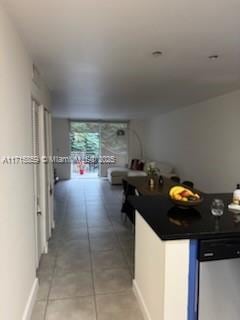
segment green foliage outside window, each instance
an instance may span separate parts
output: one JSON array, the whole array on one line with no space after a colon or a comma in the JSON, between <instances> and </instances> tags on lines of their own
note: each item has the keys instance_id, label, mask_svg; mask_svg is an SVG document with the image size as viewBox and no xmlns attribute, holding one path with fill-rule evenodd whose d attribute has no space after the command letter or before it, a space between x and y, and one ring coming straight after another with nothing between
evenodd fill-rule
<instances>
[{"instance_id":1,"label":"green foliage outside window","mask_svg":"<svg viewBox=\"0 0 240 320\"><path fill-rule=\"evenodd\" d=\"M96 155L98 155L99 151L99 132L98 125L94 123L71 122L70 129L70 133L71 151L74 152L83 152L87 154Z\"/></svg>"},{"instance_id":2,"label":"green foliage outside window","mask_svg":"<svg viewBox=\"0 0 240 320\"><path fill-rule=\"evenodd\" d=\"M106 153L106 150L114 154L127 154L127 133L122 137L117 136L117 129L123 129L126 133L127 127L127 123L105 123L83 122L74 122L74 121L70 123L70 132L71 152L78 152L90 155L99 156L100 146L100 128L101 130L101 144L102 148Z\"/></svg>"}]
</instances>

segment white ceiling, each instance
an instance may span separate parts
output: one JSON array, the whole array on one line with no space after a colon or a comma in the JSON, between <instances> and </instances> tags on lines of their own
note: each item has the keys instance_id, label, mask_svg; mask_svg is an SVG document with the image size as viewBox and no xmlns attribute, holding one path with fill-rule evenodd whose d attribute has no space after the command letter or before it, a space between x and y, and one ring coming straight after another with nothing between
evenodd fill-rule
<instances>
[{"instance_id":1,"label":"white ceiling","mask_svg":"<svg viewBox=\"0 0 240 320\"><path fill-rule=\"evenodd\" d=\"M240 88L240 0L234 0L93 0L5 0L4 3L8 11L15 21L26 43L49 86L55 95L53 110L56 116L75 118L95 118L127 119L147 116L171 110ZM163 50L163 56L156 58L151 55L152 50ZM220 58L212 62L207 58L212 54L219 54Z\"/></svg>"}]
</instances>

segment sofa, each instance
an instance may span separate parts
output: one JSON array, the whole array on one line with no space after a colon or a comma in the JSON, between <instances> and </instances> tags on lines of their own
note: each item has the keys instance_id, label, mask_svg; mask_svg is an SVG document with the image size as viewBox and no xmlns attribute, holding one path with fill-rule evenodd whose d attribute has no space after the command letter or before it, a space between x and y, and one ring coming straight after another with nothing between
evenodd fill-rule
<instances>
[{"instance_id":1,"label":"sofa","mask_svg":"<svg viewBox=\"0 0 240 320\"><path fill-rule=\"evenodd\" d=\"M112 167L107 169L107 176L108 180L112 185L117 184L122 184L122 180L124 177L131 176L145 176L147 175L145 171L136 170L132 170L127 168L121 167Z\"/></svg>"},{"instance_id":2,"label":"sofa","mask_svg":"<svg viewBox=\"0 0 240 320\"><path fill-rule=\"evenodd\" d=\"M176 175L174 172L174 168L169 164L164 162L154 161L144 160L146 161L138 160L141 164L140 166L136 165L134 167L133 162L137 159L133 159L131 163L130 168L122 167L112 167L108 168L107 173L107 178L109 182L113 185L122 184L122 179L125 177L143 176L147 176L147 169L150 165L154 167L159 169L159 173L164 176L167 177L171 178L171 177Z\"/></svg>"}]
</instances>

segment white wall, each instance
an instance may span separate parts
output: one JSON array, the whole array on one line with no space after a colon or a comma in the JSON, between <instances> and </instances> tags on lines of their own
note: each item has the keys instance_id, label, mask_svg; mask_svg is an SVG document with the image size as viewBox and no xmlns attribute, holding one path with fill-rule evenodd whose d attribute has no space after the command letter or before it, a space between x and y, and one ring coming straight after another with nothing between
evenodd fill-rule
<instances>
[{"instance_id":1,"label":"white wall","mask_svg":"<svg viewBox=\"0 0 240 320\"><path fill-rule=\"evenodd\" d=\"M135 159L140 159L141 157L141 153L143 153L143 157L145 160L145 147L144 142L145 136L144 138L145 128L144 121L142 120L131 120L129 123L129 161L131 162L132 159L137 158Z\"/></svg>"},{"instance_id":2,"label":"white wall","mask_svg":"<svg viewBox=\"0 0 240 320\"><path fill-rule=\"evenodd\" d=\"M1 254L0 271L0 299L1 303L0 312L0 319L17 320L21 320L33 285L36 278L35 269L35 246L34 223L33 169L32 165L4 165L0 163L0 193L1 197L0 206L0 250ZM0 156L9 155L32 155L32 148L31 89L32 85L31 78L32 74L31 61L2 7L0 6L0 50L1 54L0 63ZM38 91L38 99L42 100ZM44 94L45 100L48 94Z\"/></svg>"},{"instance_id":3,"label":"white wall","mask_svg":"<svg viewBox=\"0 0 240 320\"><path fill-rule=\"evenodd\" d=\"M116 162L115 160L114 164L104 164L106 163L100 164L99 171L100 178L101 177L106 177L108 168L110 168L114 166L119 167L126 167L128 164L128 156L126 153L122 154L114 152L111 152L111 148L105 147L102 144L101 149L101 156L104 157L116 157ZM127 139L126 137L121 137L121 138L126 144L125 146L127 146Z\"/></svg>"},{"instance_id":4,"label":"white wall","mask_svg":"<svg viewBox=\"0 0 240 320\"><path fill-rule=\"evenodd\" d=\"M240 128L240 90L235 92L225 95L163 115L145 122L146 131L145 138L145 149L149 158L171 162L176 168L181 178L193 180L197 187L208 192L231 192L240 180L240 150L239 146Z\"/></svg>"},{"instance_id":5,"label":"white wall","mask_svg":"<svg viewBox=\"0 0 240 320\"><path fill-rule=\"evenodd\" d=\"M53 118L52 121L53 146L53 154L56 156L65 157L63 156L68 157L70 154L70 144L69 127L69 123L68 119ZM71 175L71 165L68 163L63 164L59 164L55 163L53 168L56 168L57 174L60 179L70 179Z\"/></svg>"},{"instance_id":6,"label":"white wall","mask_svg":"<svg viewBox=\"0 0 240 320\"><path fill-rule=\"evenodd\" d=\"M128 167L128 135L127 126L126 122L121 124L120 123L120 127L112 126L112 123L102 123L101 128L100 146L101 152L101 157L110 157L112 156L116 158L115 164L106 164L104 163L100 165L100 177L106 177L108 168L114 167ZM117 138L117 130L121 127L126 131L125 135Z\"/></svg>"}]
</instances>

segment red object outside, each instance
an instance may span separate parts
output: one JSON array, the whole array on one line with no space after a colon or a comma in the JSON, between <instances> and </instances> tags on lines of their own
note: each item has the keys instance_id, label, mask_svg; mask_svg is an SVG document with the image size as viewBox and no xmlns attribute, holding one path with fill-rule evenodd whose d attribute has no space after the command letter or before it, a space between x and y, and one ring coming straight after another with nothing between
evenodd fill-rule
<instances>
[{"instance_id":1,"label":"red object outside","mask_svg":"<svg viewBox=\"0 0 240 320\"><path fill-rule=\"evenodd\" d=\"M84 169L80 169L80 175L83 175L84 173Z\"/></svg>"}]
</instances>

